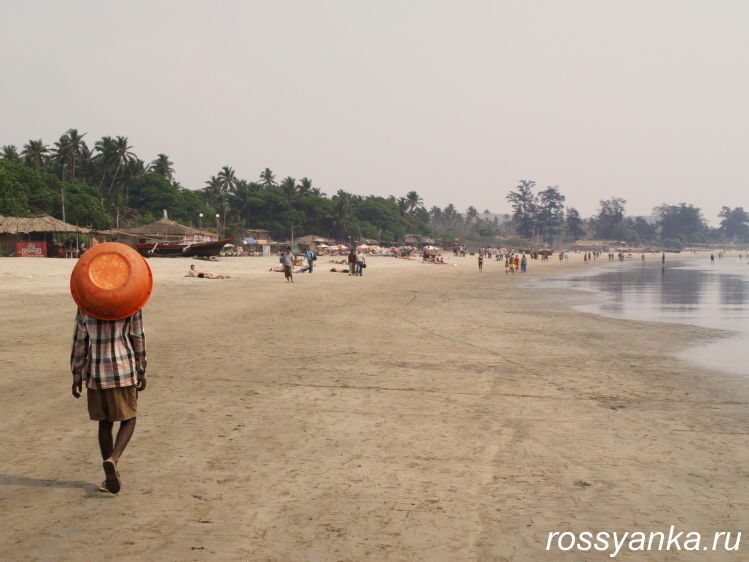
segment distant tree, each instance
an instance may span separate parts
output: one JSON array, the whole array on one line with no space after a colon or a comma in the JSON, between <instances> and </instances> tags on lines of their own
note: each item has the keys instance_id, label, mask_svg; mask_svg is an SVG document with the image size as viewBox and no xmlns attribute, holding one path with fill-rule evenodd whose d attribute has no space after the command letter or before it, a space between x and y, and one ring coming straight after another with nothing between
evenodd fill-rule
<instances>
[{"instance_id":1,"label":"distant tree","mask_svg":"<svg viewBox=\"0 0 749 562\"><path fill-rule=\"evenodd\" d=\"M17 149L15 145L5 145L0 148L0 159L7 161L14 162L20 162L20 156Z\"/></svg>"},{"instance_id":2,"label":"distant tree","mask_svg":"<svg viewBox=\"0 0 749 562\"><path fill-rule=\"evenodd\" d=\"M537 208L536 219L537 229L541 236L544 242L552 243L556 237L560 235L564 228L565 223L564 206L565 196L560 193L558 187L554 186L550 186L538 193L537 200Z\"/></svg>"},{"instance_id":3,"label":"distant tree","mask_svg":"<svg viewBox=\"0 0 749 562\"><path fill-rule=\"evenodd\" d=\"M626 229L624 223L624 217L626 200L618 197L612 197L611 199L605 200L601 200L598 215L591 221L594 230L595 238L603 240L625 240L624 236Z\"/></svg>"},{"instance_id":4,"label":"distant tree","mask_svg":"<svg viewBox=\"0 0 749 562\"><path fill-rule=\"evenodd\" d=\"M44 169L49 152L48 148L41 139L36 140L31 140L24 146L21 154L26 164L31 166L38 170L42 170Z\"/></svg>"},{"instance_id":5,"label":"distant tree","mask_svg":"<svg viewBox=\"0 0 749 562\"><path fill-rule=\"evenodd\" d=\"M150 165L152 172L168 180L172 181L174 178L174 172L173 163L166 154L161 153L152 161Z\"/></svg>"},{"instance_id":6,"label":"distant tree","mask_svg":"<svg viewBox=\"0 0 749 562\"><path fill-rule=\"evenodd\" d=\"M722 219L720 225L720 232L727 238L733 242L741 241L744 242L749 242L749 213L746 212L743 207L737 207L733 209L723 206L718 216Z\"/></svg>"},{"instance_id":7,"label":"distant tree","mask_svg":"<svg viewBox=\"0 0 749 562\"><path fill-rule=\"evenodd\" d=\"M652 242L656 240L657 236L657 226L647 221L645 218L639 216L629 221L629 226L637 233L637 237L640 242Z\"/></svg>"},{"instance_id":8,"label":"distant tree","mask_svg":"<svg viewBox=\"0 0 749 562\"><path fill-rule=\"evenodd\" d=\"M536 197L533 192L535 185L535 181L529 180L521 180L515 191L511 191L506 198L511 203L513 210L513 222L519 235L526 238L533 238L536 222L537 208Z\"/></svg>"},{"instance_id":9,"label":"distant tree","mask_svg":"<svg viewBox=\"0 0 749 562\"><path fill-rule=\"evenodd\" d=\"M450 222L455 221L459 215L454 205L451 203L444 208L443 214L446 220Z\"/></svg>"},{"instance_id":10,"label":"distant tree","mask_svg":"<svg viewBox=\"0 0 749 562\"><path fill-rule=\"evenodd\" d=\"M221 193L226 194L230 192L235 188L237 180L236 175L234 169L228 166L223 166L217 177L221 185Z\"/></svg>"},{"instance_id":11,"label":"distant tree","mask_svg":"<svg viewBox=\"0 0 749 562\"><path fill-rule=\"evenodd\" d=\"M353 195L340 189L332 199L333 203L333 227L335 232L339 237L344 238L348 236L352 233L354 216L353 209Z\"/></svg>"},{"instance_id":12,"label":"distant tree","mask_svg":"<svg viewBox=\"0 0 749 562\"><path fill-rule=\"evenodd\" d=\"M565 225L565 228L568 238L574 241L578 240L585 236L585 232L582 227L583 222L577 209L573 207L567 209Z\"/></svg>"},{"instance_id":13,"label":"distant tree","mask_svg":"<svg viewBox=\"0 0 749 562\"><path fill-rule=\"evenodd\" d=\"M260 174L260 179L262 184L267 187L277 185L275 181L275 176L269 168L265 168Z\"/></svg>"},{"instance_id":14,"label":"distant tree","mask_svg":"<svg viewBox=\"0 0 749 562\"><path fill-rule=\"evenodd\" d=\"M407 202L408 206L408 212L412 215L416 213L418 209L423 207L423 199L416 191L412 190L407 193L405 198Z\"/></svg>"},{"instance_id":15,"label":"distant tree","mask_svg":"<svg viewBox=\"0 0 749 562\"><path fill-rule=\"evenodd\" d=\"M662 241L679 241L683 245L703 241L707 226L699 208L683 203L676 205L669 205L664 203L654 209L654 213L658 218L657 223Z\"/></svg>"},{"instance_id":16,"label":"distant tree","mask_svg":"<svg viewBox=\"0 0 749 562\"><path fill-rule=\"evenodd\" d=\"M466 211L466 218L468 223L475 222L478 216L478 212L476 208L473 206L469 206L467 210Z\"/></svg>"},{"instance_id":17,"label":"distant tree","mask_svg":"<svg viewBox=\"0 0 749 562\"><path fill-rule=\"evenodd\" d=\"M280 187L283 192L290 201L296 197L298 190L296 180L292 177L288 176L281 181Z\"/></svg>"},{"instance_id":18,"label":"distant tree","mask_svg":"<svg viewBox=\"0 0 749 562\"><path fill-rule=\"evenodd\" d=\"M298 185L299 192L303 194L312 193L314 188L313 185L312 180L304 176L299 182L299 187Z\"/></svg>"}]
</instances>

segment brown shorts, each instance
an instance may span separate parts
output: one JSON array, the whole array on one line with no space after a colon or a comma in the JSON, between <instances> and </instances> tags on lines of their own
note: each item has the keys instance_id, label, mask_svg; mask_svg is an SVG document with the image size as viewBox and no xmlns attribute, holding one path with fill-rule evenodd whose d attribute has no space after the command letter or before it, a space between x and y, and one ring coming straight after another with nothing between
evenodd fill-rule
<instances>
[{"instance_id":1,"label":"brown shorts","mask_svg":"<svg viewBox=\"0 0 749 562\"><path fill-rule=\"evenodd\" d=\"M115 388L98 390L92 389L87 389L87 397L89 414L91 420L100 421L125 421L136 417L137 413L137 391L135 386L128 386Z\"/></svg>"}]
</instances>

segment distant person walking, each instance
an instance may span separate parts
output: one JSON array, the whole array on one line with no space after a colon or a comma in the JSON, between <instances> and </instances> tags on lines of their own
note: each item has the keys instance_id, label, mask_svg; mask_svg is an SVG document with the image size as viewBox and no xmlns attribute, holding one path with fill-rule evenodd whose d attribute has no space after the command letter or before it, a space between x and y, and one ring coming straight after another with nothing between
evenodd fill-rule
<instances>
[{"instance_id":1,"label":"distant person walking","mask_svg":"<svg viewBox=\"0 0 749 562\"><path fill-rule=\"evenodd\" d=\"M526 273L527 271L527 265L528 261L526 256L524 253L521 260L521 271L522 273Z\"/></svg>"},{"instance_id":2,"label":"distant person walking","mask_svg":"<svg viewBox=\"0 0 749 562\"><path fill-rule=\"evenodd\" d=\"M715 258L714 254L711 253L710 257L711 265L714 264Z\"/></svg>"},{"instance_id":3,"label":"distant person walking","mask_svg":"<svg viewBox=\"0 0 749 562\"><path fill-rule=\"evenodd\" d=\"M483 270L483 259L484 261L483 254L480 252L479 251L478 258L478 268L481 273Z\"/></svg>"},{"instance_id":4,"label":"distant person walking","mask_svg":"<svg viewBox=\"0 0 749 562\"><path fill-rule=\"evenodd\" d=\"M366 267L366 259L364 253L360 250L359 250L356 257L356 270L359 277L363 276L363 271Z\"/></svg>"},{"instance_id":5,"label":"distant person walking","mask_svg":"<svg viewBox=\"0 0 749 562\"><path fill-rule=\"evenodd\" d=\"M665 250L662 254L662 260L661 258L662 265L665 265L666 261Z\"/></svg>"},{"instance_id":6,"label":"distant person walking","mask_svg":"<svg viewBox=\"0 0 749 562\"><path fill-rule=\"evenodd\" d=\"M293 275L294 255L289 247L286 251L283 257L284 275L287 283L293 283Z\"/></svg>"},{"instance_id":7,"label":"distant person walking","mask_svg":"<svg viewBox=\"0 0 749 562\"><path fill-rule=\"evenodd\" d=\"M356 274L357 255L353 248L352 248L348 256L349 276L355 276Z\"/></svg>"},{"instance_id":8,"label":"distant person walking","mask_svg":"<svg viewBox=\"0 0 749 562\"><path fill-rule=\"evenodd\" d=\"M305 256L308 262L308 272L311 273L313 272L313 266L314 262L317 258L316 253L310 249L309 248L305 254Z\"/></svg>"}]
</instances>

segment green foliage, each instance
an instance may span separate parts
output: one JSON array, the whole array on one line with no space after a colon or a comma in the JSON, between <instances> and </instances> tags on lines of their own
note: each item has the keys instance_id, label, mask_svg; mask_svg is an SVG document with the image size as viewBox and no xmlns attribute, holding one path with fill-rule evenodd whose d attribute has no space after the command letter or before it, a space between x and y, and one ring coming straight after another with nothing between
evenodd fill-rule
<instances>
[{"instance_id":1,"label":"green foliage","mask_svg":"<svg viewBox=\"0 0 749 562\"><path fill-rule=\"evenodd\" d=\"M704 241L707 226L699 208L683 203L676 205L669 205L665 203L654 209L654 213L658 218L658 226L662 241L680 241L680 247L689 244Z\"/></svg>"},{"instance_id":2,"label":"green foliage","mask_svg":"<svg viewBox=\"0 0 749 562\"><path fill-rule=\"evenodd\" d=\"M745 211L743 207L738 207L734 209L724 206L718 215L722 219L720 225L720 232L724 237L733 242L749 242L749 214Z\"/></svg>"},{"instance_id":3,"label":"green foliage","mask_svg":"<svg viewBox=\"0 0 749 562\"><path fill-rule=\"evenodd\" d=\"M72 224L77 224L99 228L110 228L111 219L104 209L95 189L80 183L64 183L53 176L42 172L31 166L3 159L0 163L0 214L15 216L27 216L43 213L62 219L62 191L64 186L66 211L66 221Z\"/></svg>"}]
</instances>

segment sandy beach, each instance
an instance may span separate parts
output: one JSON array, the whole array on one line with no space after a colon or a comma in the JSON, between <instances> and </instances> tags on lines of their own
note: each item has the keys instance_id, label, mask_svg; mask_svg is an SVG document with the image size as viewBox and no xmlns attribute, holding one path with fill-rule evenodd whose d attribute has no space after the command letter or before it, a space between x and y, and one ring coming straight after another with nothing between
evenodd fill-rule
<instances>
[{"instance_id":1,"label":"sandy beach","mask_svg":"<svg viewBox=\"0 0 749 562\"><path fill-rule=\"evenodd\" d=\"M124 487L118 497L96 491L102 477L95 423L88 420L85 401L71 398L68 361L75 309L67 284L73 260L0 258L0 385L0 560L304 560L315 561L476 560L517 561L609 559L607 553L545 552L547 532L558 530L665 530L671 525L700 532L749 530L749 381L738 376L701 369L674 357L674 353L717 333L697 327L618 320L580 313L560 302L561 293L525 287L526 280L586 267L578 255L568 264L531 262L529 274L506 276L503 265L489 260L479 275L475 257L450 258L456 267L372 257L363 279L328 272L328 258L319 258L315 274L299 274L292 286L266 270L276 258L229 258L217 263L194 262L200 269L233 276L229 280L184 279L190 260L152 259L157 286L144 314L148 340L149 386L141 396L136 433L120 464ZM745 560L743 553L669 553L648 553L648 560Z\"/></svg>"}]
</instances>

